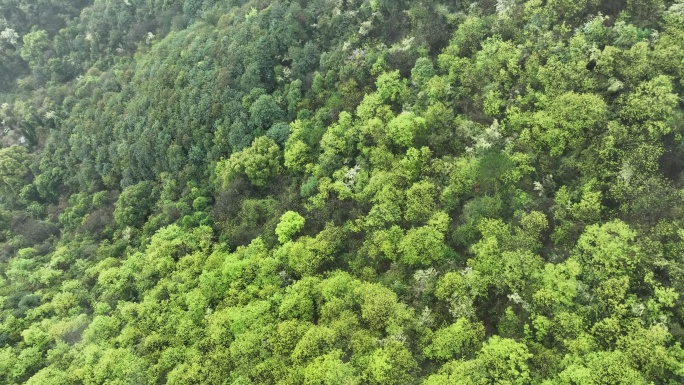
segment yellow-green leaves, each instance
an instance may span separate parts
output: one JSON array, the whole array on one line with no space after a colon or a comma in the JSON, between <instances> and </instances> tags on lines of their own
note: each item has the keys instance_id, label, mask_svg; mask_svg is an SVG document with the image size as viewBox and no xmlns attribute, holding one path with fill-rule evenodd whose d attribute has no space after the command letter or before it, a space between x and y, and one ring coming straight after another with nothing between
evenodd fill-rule
<instances>
[{"instance_id":1,"label":"yellow-green leaves","mask_svg":"<svg viewBox=\"0 0 684 385\"><path fill-rule=\"evenodd\" d=\"M24 146L15 145L0 149L0 192L5 200L10 200L14 197L17 197L20 190L29 181L30 171L29 167L32 163L33 157Z\"/></svg>"},{"instance_id":2,"label":"yellow-green leaves","mask_svg":"<svg viewBox=\"0 0 684 385\"><path fill-rule=\"evenodd\" d=\"M403 147L410 147L414 145L416 141L426 134L425 118L421 118L410 112L403 112L387 123L387 134L388 136L394 144Z\"/></svg>"},{"instance_id":3,"label":"yellow-green leaves","mask_svg":"<svg viewBox=\"0 0 684 385\"><path fill-rule=\"evenodd\" d=\"M291 240L292 236L296 234L304 226L305 220L302 216L295 212L291 211L288 211L281 216L280 221L276 227L276 233L280 242L284 243Z\"/></svg>"},{"instance_id":4,"label":"yellow-green leaves","mask_svg":"<svg viewBox=\"0 0 684 385\"><path fill-rule=\"evenodd\" d=\"M135 185L126 187L119 197L116 203L116 208L114 212L114 218L120 227L130 226L133 227L141 227L153 209L153 206L157 196L157 190L152 182L146 181Z\"/></svg>"},{"instance_id":5,"label":"yellow-green leaves","mask_svg":"<svg viewBox=\"0 0 684 385\"><path fill-rule=\"evenodd\" d=\"M436 212L430 219L426 225L419 227L411 228L406 234L399 245L400 261L409 265L427 266L433 263L438 262L444 258L446 254L446 245L444 244L445 234L448 227L449 219L448 215L442 212Z\"/></svg>"},{"instance_id":6,"label":"yellow-green leaves","mask_svg":"<svg viewBox=\"0 0 684 385\"><path fill-rule=\"evenodd\" d=\"M443 366L439 373L429 377L424 385L444 385L448 384L469 385L501 384L522 385L531 384L530 359L534 356L529 351L526 345L511 339L492 336L484 345L475 359L464 361L453 361Z\"/></svg>"},{"instance_id":7,"label":"yellow-green leaves","mask_svg":"<svg viewBox=\"0 0 684 385\"><path fill-rule=\"evenodd\" d=\"M559 374L559 384L566 385L581 383L582 384L620 384L645 385L648 383L639 372L629 365L626 355L621 351L618 350L614 351L604 351L592 353L578 359Z\"/></svg>"},{"instance_id":8,"label":"yellow-green leaves","mask_svg":"<svg viewBox=\"0 0 684 385\"><path fill-rule=\"evenodd\" d=\"M316 357L313 362L306 366L304 370L304 385L357 385L361 380L355 375L353 367L348 363L342 361L343 352L337 349L327 354Z\"/></svg>"},{"instance_id":9,"label":"yellow-green leaves","mask_svg":"<svg viewBox=\"0 0 684 385\"><path fill-rule=\"evenodd\" d=\"M532 121L533 127L522 131L521 140L540 147L539 150L548 150L551 155L559 156L567 150L579 150L586 140L596 135L607 117L607 107L605 103L597 94L578 94L571 92L562 95L551 102L547 108L534 114Z\"/></svg>"},{"instance_id":10,"label":"yellow-green leaves","mask_svg":"<svg viewBox=\"0 0 684 385\"><path fill-rule=\"evenodd\" d=\"M418 367L414 358L406 347L401 342L389 340L384 347L376 350L371 356L366 370L364 376L368 383L374 385L399 385L412 383L414 380L414 374Z\"/></svg>"},{"instance_id":11,"label":"yellow-green leaves","mask_svg":"<svg viewBox=\"0 0 684 385\"><path fill-rule=\"evenodd\" d=\"M407 83L405 79L400 79L399 71L390 72L381 74L376 81L377 93L381 100L386 103L394 103L401 104L407 95L408 91L406 84Z\"/></svg>"},{"instance_id":12,"label":"yellow-green leaves","mask_svg":"<svg viewBox=\"0 0 684 385\"><path fill-rule=\"evenodd\" d=\"M575 258L583 265L589 281L598 283L610 278L617 278L623 276L631 276L634 272L642 257L642 253L638 246L634 245L636 234L628 225L621 221L615 220L602 225L592 225L587 227L577 243L575 250Z\"/></svg>"},{"instance_id":13,"label":"yellow-green leaves","mask_svg":"<svg viewBox=\"0 0 684 385\"><path fill-rule=\"evenodd\" d=\"M252 184L260 187L265 186L272 177L280 173L282 168L281 163L282 154L277 144L270 138L263 136L255 139L251 146L239 152L233 154L229 159L219 161L216 166L216 172L217 184L225 188L238 174L245 174Z\"/></svg>"},{"instance_id":14,"label":"yellow-green leaves","mask_svg":"<svg viewBox=\"0 0 684 385\"><path fill-rule=\"evenodd\" d=\"M405 215L405 219L410 222L421 222L426 221L436 209L436 205L435 201L436 191L434 184L426 181L422 181L413 184L407 191L407 201Z\"/></svg>"},{"instance_id":15,"label":"yellow-green leaves","mask_svg":"<svg viewBox=\"0 0 684 385\"><path fill-rule=\"evenodd\" d=\"M354 293L358 297L358 301L361 307L361 316L363 320L367 322L372 329L382 329L388 326L392 321L400 307L398 303L396 294L384 286L377 284L366 283L359 286Z\"/></svg>"},{"instance_id":16,"label":"yellow-green leaves","mask_svg":"<svg viewBox=\"0 0 684 385\"><path fill-rule=\"evenodd\" d=\"M432 342L425 349L425 353L428 357L445 361L452 359L464 358L472 356L479 349L484 337L484 326L479 322L474 322L466 318L459 318L452 324L436 331L432 337Z\"/></svg>"},{"instance_id":17,"label":"yellow-green leaves","mask_svg":"<svg viewBox=\"0 0 684 385\"><path fill-rule=\"evenodd\" d=\"M284 255L290 268L298 274L302 276L313 275L317 273L325 263L331 261L335 256L335 252L338 248L342 240L343 230L338 227L329 225L314 238L306 236L300 237L297 241L285 243L278 252Z\"/></svg>"},{"instance_id":18,"label":"yellow-green leaves","mask_svg":"<svg viewBox=\"0 0 684 385\"><path fill-rule=\"evenodd\" d=\"M641 127L645 126L650 136L655 139L670 132L669 121L672 116L672 112L677 103L677 97L673 92L672 83L669 77L661 75L649 81L640 84L636 90L625 98L623 102L623 106L620 112L620 117L627 122Z\"/></svg>"}]
</instances>

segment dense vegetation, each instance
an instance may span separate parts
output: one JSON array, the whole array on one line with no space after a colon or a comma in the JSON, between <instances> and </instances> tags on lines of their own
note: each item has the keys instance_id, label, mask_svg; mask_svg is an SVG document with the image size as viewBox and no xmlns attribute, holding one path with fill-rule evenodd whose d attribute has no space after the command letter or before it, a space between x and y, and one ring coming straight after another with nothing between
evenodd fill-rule
<instances>
[{"instance_id":1,"label":"dense vegetation","mask_svg":"<svg viewBox=\"0 0 684 385\"><path fill-rule=\"evenodd\" d=\"M680 0L484 0L473 2L374 0L265 1L155 0L0 0L0 384L400 384L542 384L547 385L684 384L684 162L684 3Z\"/></svg>"}]
</instances>

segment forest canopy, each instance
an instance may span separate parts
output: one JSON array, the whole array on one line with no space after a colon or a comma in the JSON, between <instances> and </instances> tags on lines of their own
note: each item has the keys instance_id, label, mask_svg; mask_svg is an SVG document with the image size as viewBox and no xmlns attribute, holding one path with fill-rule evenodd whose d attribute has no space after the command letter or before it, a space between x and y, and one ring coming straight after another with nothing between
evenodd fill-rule
<instances>
[{"instance_id":1,"label":"forest canopy","mask_svg":"<svg viewBox=\"0 0 684 385\"><path fill-rule=\"evenodd\" d=\"M19 384L440 385L453 384L584 385L683 384L684 378L684 13L683 0L481 0L474 2L362 0L269 1L261 0L85 0L0 0L0 384Z\"/></svg>"}]
</instances>

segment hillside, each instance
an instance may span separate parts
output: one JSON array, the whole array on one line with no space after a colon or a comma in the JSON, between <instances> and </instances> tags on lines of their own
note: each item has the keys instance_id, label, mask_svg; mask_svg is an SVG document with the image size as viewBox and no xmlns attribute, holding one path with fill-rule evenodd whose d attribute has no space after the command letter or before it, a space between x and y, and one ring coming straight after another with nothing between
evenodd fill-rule
<instances>
[{"instance_id":1,"label":"hillside","mask_svg":"<svg viewBox=\"0 0 684 385\"><path fill-rule=\"evenodd\" d=\"M683 0L484 0L473 2L366 0L269 1L151 0L0 0L0 384L75 384L472 385L635 385L684 383L684 15Z\"/></svg>"}]
</instances>

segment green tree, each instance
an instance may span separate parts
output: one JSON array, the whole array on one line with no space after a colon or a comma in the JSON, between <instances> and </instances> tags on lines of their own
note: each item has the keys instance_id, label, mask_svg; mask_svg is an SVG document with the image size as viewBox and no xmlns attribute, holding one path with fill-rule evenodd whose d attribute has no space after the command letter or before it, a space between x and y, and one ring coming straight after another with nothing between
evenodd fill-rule
<instances>
[{"instance_id":1,"label":"green tree","mask_svg":"<svg viewBox=\"0 0 684 385\"><path fill-rule=\"evenodd\" d=\"M425 226L417 227L408 230L405 236L399 244L400 260L409 265L415 265L426 266L441 261L446 255L447 248L444 242L449 220L447 215L442 212L438 212L433 215Z\"/></svg>"},{"instance_id":2,"label":"green tree","mask_svg":"<svg viewBox=\"0 0 684 385\"><path fill-rule=\"evenodd\" d=\"M373 384L387 384L391 385L408 384L414 382L417 365L409 350L400 342L395 341L388 341L383 348L377 349L370 357L364 376L368 383Z\"/></svg>"},{"instance_id":3,"label":"green tree","mask_svg":"<svg viewBox=\"0 0 684 385\"><path fill-rule=\"evenodd\" d=\"M582 360L570 366L559 374L559 384L565 384L580 383L593 385L624 384L624 385L631 384L639 385L648 383L638 371L630 367L624 353L620 351L614 351L612 352L598 352L589 354Z\"/></svg>"},{"instance_id":4,"label":"green tree","mask_svg":"<svg viewBox=\"0 0 684 385\"><path fill-rule=\"evenodd\" d=\"M305 236L299 238L295 241L284 244L278 252L285 257L291 269L303 276L316 274L327 263L332 261L335 257L335 253L338 249L343 239L343 230L329 224L314 238Z\"/></svg>"},{"instance_id":5,"label":"green tree","mask_svg":"<svg viewBox=\"0 0 684 385\"><path fill-rule=\"evenodd\" d=\"M315 358L313 362L304 368L304 384L309 385L354 385L360 382L358 376L355 375L353 367L349 364L342 361L342 356L343 352L339 350L335 350L330 353Z\"/></svg>"},{"instance_id":6,"label":"green tree","mask_svg":"<svg viewBox=\"0 0 684 385\"><path fill-rule=\"evenodd\" d=\"M425 119L416 116L410 112L403 112L387 123L387 134L394 144L403 147L412 147L421 142L426 133Z\"/></svg>"},{"instance_id":7,"label":"green tree","mask_svg":"<svg viewBox=\"0 0 684 385\"><path fill-rule=\"evenodd\" d=\"M427 221L429 217L433 214L436 209L435 198L437 192L434 184L426 181L422 181L414 184L408 189L406 193L407 199L405 215L404 216L407 221L416 222Z\"/></svg>"},{"instance_id":8,"label":"green tree","mask_svg":"<svg viewBox=\"0 0 684 385\"><path fill-rule=\"evenodd\" d=\"M288 211L281 216L280 221L276 227L276 233L280 242L284 243L292 239L292 237L301 230L305 223L305 218L299 214L293 211Z\"/></svg>"},{"instance_id":9,"label":"green tree","mask_svg":"<svg viewBox=\"0 0 684 385\"><path fill-rule=\"evenodd\" d=\"M533 356L525 345L510 339L494 336L485 342L475 359L464 361L453 361L444 365L437 374L430 377L425 383L431 385L452 383L459 384L489 384L493 383L508 384L531 384L529 361Z\"/></svg>"},{"instance_id":10,"label":"green tree","mask_svg":"<svg viewBox=\"0 0 684 385\"><path fill-rule=\"evenodd\" d=\"M672 110L676 103L676 97L672 92L672 84L669 77L661 75L653 79L639 85L635 92L627 96L623 102L623 106L620 112L620 116L628 122L634 124L645 126L649 135L655 139L670 132L670 127L667 120L672 116Z\"/></svg>"},{"instance_id":11,"label":"green tree","mask_svg":"<svg viewBox=\"0 0 684 385\"><path fill-rule=\"evenodd\" d=\"M47 66L48 56L51 46L47 32L43 30L35 30L23 36L23 41L24 43L20 50L21 57L28 63L35 76L39 82L43 82L47 80L48 70Z\"/></svg>"},{"instance_id":12,"label":"green tree","mask_svg":"<svg viewBox=\"0 0 684 385\"><path fill-rule=\"evenodd\" d=\"M596 225L588 226L578 241L575 249L574 256L583 267L583 271L588 282L597 283L603 282L609 279L624 276L632 276L643 257L640 248L634 244L636 234L626 223L616 220L602 225Z\"/></svg>"},{"instance_id":13,"label":"green tree","mask_svg":"<svg viewBox=\"0 0 684 385\"><path fill-rule=\"evenodd\" d=\"M256 186L264 187L271 178L280 173L282 168L281 163L281 152L278 146L272 139L265 136L262 136L255 139L250 147L233 154L229 159L219 161L216 166L216 175L219 186L226 188L229 184L237 175L242 174L246 175L250 182Z\"/></svg>"},{"instance_id":14,"label":"green tree","mask_svg":"<svg viewBox=\"0 0 684 385\"><path fill-rule=\"evenodd\" d=\"M254 126L256 130L262 130L256 132L264 132L276 122L284 118L284 113L274 100L270 95L262 95L249 107L250 117L250 123Z\"/></svg>"},{"instance_id":15,"label":"green tree","mask_svg":"<svg viewBox=\"0 0 684 385\"><path fill-rule=\"evenodd\" d=\"M405 79L400 79L399 71L385 72L379 76L376 82L377 92L381 100L385 103L394 103L401 104L407 95L408 91Z\"/></svg>"},{"instance_id":16,"label":"green tree","mask_svg":"<svg viewBox=\"0 0 684 385\"><path fill-rule=\"evenodd\" d=\"M116 208L114 211L114 218L118 226L123 227L127 226L136 227L142 226L145 222L148 216L152 213L156 199L157 191L153 182L149 181L145 181L134 185L126 187L119 196L116 203Z\"/></svg>"},{"instance_id":17,"label":"green tree","mask_svg":"<svg viewBox=\"0 0 684 385\"><path fill-rule=\"evenodd\" d=\"M460 358L471 358L479 349L481 344L484 339L484 326L478 322L473 322L465 318L461 317L454 323L436 331L430 344L423 350L428 357L445 361Z\"/></svg>"},{"instance_id":18,"label":"green tree","mask_svg":"<svg viewBox=\"0 0 684 385\"><path fill-rule=\"evenodd\" d=\"M28 183L31 175L30 167L33 161L33 157L24 146L15 145L0 149L0 190L4 200L8 203L12 203L17 198L22 187Z\"/></svg>"}]
</instances>

